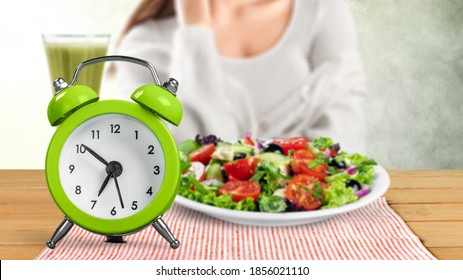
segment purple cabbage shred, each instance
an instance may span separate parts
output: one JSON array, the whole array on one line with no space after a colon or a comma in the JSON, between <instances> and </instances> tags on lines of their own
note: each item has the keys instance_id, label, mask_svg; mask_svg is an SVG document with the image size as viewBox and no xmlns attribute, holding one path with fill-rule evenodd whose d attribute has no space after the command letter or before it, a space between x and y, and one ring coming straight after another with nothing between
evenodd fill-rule
<instances>
[{"instance_id":1,"label":"purple cabbage shred","mask_svg":"<svg viewBox=\"0 0 463 280\"><path fill-rule=\"evenodd\" d=\"M329 148L333 150L334 150L338 152L340 151L340 144L339 143L335 143L334 145Z\"/></svg>"},{"instance_id":2,"label":"purple cabbage shred","mask_svg":"<svg viewBox=\"0 0 463 280\"><path fill-rule=\"evenodd\" d=\"M201 145L214 144L214 145L218 142L222 140L216 136L211 134L211 135L206 136L202 137L198 134L195 138L195 141Z\"/></svg>"}]
</instances>

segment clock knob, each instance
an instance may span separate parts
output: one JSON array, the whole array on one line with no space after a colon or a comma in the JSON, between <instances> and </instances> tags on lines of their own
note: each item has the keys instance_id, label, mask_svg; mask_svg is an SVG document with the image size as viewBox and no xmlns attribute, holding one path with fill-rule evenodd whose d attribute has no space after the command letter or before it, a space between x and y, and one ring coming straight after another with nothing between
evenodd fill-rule
<instances>
[{"instance_id":1,"label":"clock knob","mask_svg":"<svg viewBox=\"0 0 463 280\"><path fill-rule=\"evenodd\" d=\"M178 87L178 82L172 78L162 86L151 84L144 85L140 87L131 95L131 99L139 104L146 109L154 113L163 119L177 126L179 125L183 115L182 105L175 95Z\"/></svg>"},{"instance_id":2,"label":"clock knob","mask_svg":"<svg viewBox=\"0 0 463 280\"><path fill-rule=\"evenodd\" d=\"M54 81L53 85L56 93L58 93L62 90L68 87L68 85L66 81L62 78L58 78Z\"/></svg>"},{"instance_id":3,"label":"clock knob","mask_svg":"<svg viewBox=\"0 0 463 280\"><path fill-rule=\"evenodd\" d=\"M169 80L163 84L163 87L176 96L176 93L178 89L178 81L173 78L169 78Z\"/></svg>"},{"instance_id":4,"label":"clock knob","mask_svg":"<svg viewBox=\"0 0 463 280\"><path fill-rule=\"evenodd\" d=\"M52 99L49 104L47 113L50 124L54 126L61 124L68 116L78 109L84 106L94 102L98 101L99 98L97 94L94 90L87 86L81 85L74 85L68 86L67 82L62 78L58 78L53 83L56 93Z\"/></svg>"}]
</instances>

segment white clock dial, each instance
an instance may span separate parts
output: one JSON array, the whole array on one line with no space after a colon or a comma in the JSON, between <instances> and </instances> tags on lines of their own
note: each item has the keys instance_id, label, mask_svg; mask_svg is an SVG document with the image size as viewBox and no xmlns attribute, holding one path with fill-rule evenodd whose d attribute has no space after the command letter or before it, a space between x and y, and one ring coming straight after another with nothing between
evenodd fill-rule
<instances>
[{"instance_id":1,"label":"white clock dial","mask_svg":"<svg viewBox=\"0 0 463 280\"><path fill-rule=\"evenodd\" d=\"M164 154L159 141L154 133L144 124L138 120L129 116L120 114L106 114L91 118L83 123L72 132L66 141L61 152L59 162L59 174L61 183L68 198L82 211L92 216L107 219L119 219L133 215L145 208L156 196L163 181L165 170L165 161ZM108 176L107 185L98 197L98 193ZM108 167L96 157L98 156L111 165ZM122 167L122 174L119 170L115 171L115 166ZM88 147L91 151L84 148Z\"/></svg>"}]
</instances>

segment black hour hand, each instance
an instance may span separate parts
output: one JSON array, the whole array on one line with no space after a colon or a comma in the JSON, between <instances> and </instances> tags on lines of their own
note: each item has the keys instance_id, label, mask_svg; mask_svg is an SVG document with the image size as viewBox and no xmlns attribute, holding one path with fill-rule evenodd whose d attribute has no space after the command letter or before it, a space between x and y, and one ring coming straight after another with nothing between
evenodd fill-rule
<instances>
[{"instance_id":1,"label":"black hour hand","mask_svg":"<svg viewBox=\"0 0 463 280\"><path fill-rule=\"evenodd\" d=\"M105 179L101 187L98 192L98 197L100 196L103 191L106 187L108 183L110 178L112 175L110 172Z\"/></svg>"}]
</instances>

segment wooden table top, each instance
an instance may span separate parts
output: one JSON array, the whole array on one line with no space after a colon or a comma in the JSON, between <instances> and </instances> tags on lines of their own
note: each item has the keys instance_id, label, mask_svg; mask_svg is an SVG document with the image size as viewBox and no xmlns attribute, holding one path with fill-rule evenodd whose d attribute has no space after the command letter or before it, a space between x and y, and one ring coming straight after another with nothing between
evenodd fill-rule
<instances>
[{"instance_id":1,"label":"wooden table top","mask_svg":"<svg viewBox=\"0 0 463 280\"><path fill-rule=\"evenodd\" d=\"M391 185L385 196L392 208L400 215L428 249L439 259L463 259L463 170L388 170L391 177ZM0 170L0 259L33 259L39 254L63 218L63 215L53 201L48 191L43 170Z\"/></svg>"}]
</instances>

